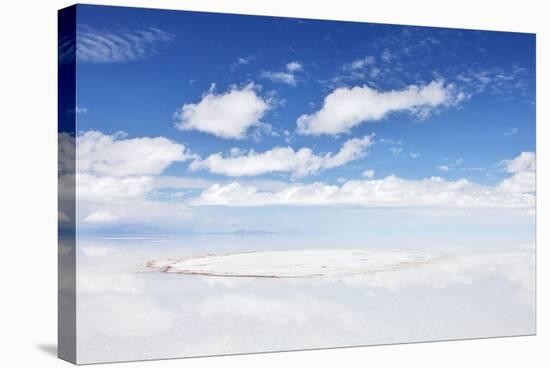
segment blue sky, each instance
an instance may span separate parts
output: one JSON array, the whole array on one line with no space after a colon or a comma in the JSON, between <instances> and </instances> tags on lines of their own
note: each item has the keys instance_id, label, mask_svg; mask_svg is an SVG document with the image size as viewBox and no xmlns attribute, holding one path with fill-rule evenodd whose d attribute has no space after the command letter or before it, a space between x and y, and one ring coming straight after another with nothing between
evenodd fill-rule
<instances>
[{"instance_id":1,"label":"blue sky","mask_svg":"<svg viewBox=\"0 0 550 368\"><path fill-rule=\"evenodd\" d=\"M375 181L394 176L399 180L386 183L400 188L398 198L419 197L418 190L449 191L462 196L449 207L480 202L471 198L496 196L491 204L483 204L482 208L497 207L494 203L503 202L529 210L534 196L535 114L535 35L527 34L373 24L79 5L77 43L78 127L82 145L95 144L84 173L95 180L127 181L147 177L157 183L137 190L136 200L144 202L178 203L191 213L204 205L221 205L220 213L234 207L278 206L286 203L281 192L291 187L319 184L316 189L341 188L350 182L373 186ZM90 198L81 199L91 203L81 220L98 213L89 223L96 225L123 221L126 211L120 201L131 199L113 196L111 209ZM131 167L140 156L140 145L119 143L143 138L164 139L151 142L149 158L162 157L148 166L122 174L109 155L122 152ZM349 205L344 192L320 200L323 205ZM363 204L367 207L390 206L392 201L373 199L370 193ZM258 198L249 191L275 193L275 199ZM166 185L173 178L194 181L190 184ZM438 176L448 186L424 181ZM425 206L427 201L412 201L406 206ZM467 188L447 187L465 180ZM219 196L234 195L239 205ZM318 204L318 196L299 205ZM161 157L169 149L180 152ZM106 146L99 143L102 139L112 139Z\"/></svg>"}]
</instances>

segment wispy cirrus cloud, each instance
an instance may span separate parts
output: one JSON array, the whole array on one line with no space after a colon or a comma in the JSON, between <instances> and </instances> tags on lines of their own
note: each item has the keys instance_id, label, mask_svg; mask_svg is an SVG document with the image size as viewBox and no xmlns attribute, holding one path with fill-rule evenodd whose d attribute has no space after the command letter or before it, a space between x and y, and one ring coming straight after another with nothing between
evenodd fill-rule
<instances>
[{"instance_id":1,"label":"wispy cirrus cloud","mask_svg":"<svg viewBox=\"0 0 550 368\"><path fill-rule=\"evenodd\" d=\"M114 27L99 27L85 24L79 26L77 30L76 57L79 62L86 63L121 63L144 59L157 54L160 46L170 43L174 40L174 35L158 28L152 27L141 29L122 29Z\"/></svg>"},{"instance_id":2,"label":"wispy cirrus cloud","mask_svg":"<svg viewBox=\"0 0 550 368\"><path fill-rule=\"evenodd\" d=\"M457 82L461 82L465 84L470 94L477 94L485 92L496 95L508 94L511 92L524 92L528 86L528 70L515 64L514 66L507 68L498 67L485 69L475 68L469 68L459 73L454 77Z\"/></svg>"},{"instance_id":3,"label":"wispy cirrus cloud","mask_svg":"<svg viewBox=\"0 0 550 368\"><path fill-rule=\"evenodd\" d=\"M378 88L402 88L412 84L424 83L430 80L441 78L454 85L468 99L480 94L488 94L504 99L514 99L526 97L534 82L534 75L527 66L519 63L511 65L501 64L480 66L477 60L487 58L487 52L478 40L468 40L462 32L451 32L445 29L437 30L418 27L388 32L372 41L364 51L366 57L348 61L341 65L337 74L321 83L326 87L334 88L355 86L359 83ZM468 47L469 51L468 57L459 56L453 51L458 47ZM433 64L433 57L449 62Z\"/></svg>"}]
</instances>

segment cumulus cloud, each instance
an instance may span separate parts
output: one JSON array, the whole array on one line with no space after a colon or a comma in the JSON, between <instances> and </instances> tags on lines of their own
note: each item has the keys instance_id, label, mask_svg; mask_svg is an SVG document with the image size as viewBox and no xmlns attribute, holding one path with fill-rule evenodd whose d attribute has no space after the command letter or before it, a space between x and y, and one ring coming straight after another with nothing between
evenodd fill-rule
<instances>
[{"instance_id":1,"label":"cumulus cloud","mask_svg":"<svg viewBox=\"0 0 550 368\"><path fill-rule=\"evenodd\" d=\"M270 80L274 82L284 83L290 85L295 86L297 83L295 75L296 72L300 71L304 68L301 63L295 61L290 63L286 64L286 71L265 71L260 75L262 78Z\"/></svg>"},{"instance_id":2,"label":"cumulus cloud","mask_svg":"<svg viewBox=\"0 0 550 368\"><path fill-rule=\"evenodd\" d=\"M69 156L59 167L70 166L70 157L76 139L77 173L60 171L60 187L65 187L69 200L73 200L76 192L78 203L77 219L87 226L99 226L115 222L152 220L175 221L188 218L191 214L187 207L180 203L171 203L154 200L151 195L159 185L156 179L170 164L187 160L193 157L185 146L163 137L128 138L121 132L112 135L108 135L95 131L80 133L75 139L69 136L60 136L60 157ZM76 183L76 189L71 189Z\"/></svg>"},{"instance_id":3,"label":"cumulus cloud","mask_svg":"<svg viewBox=\"0 0 550 368\"><path fill-rule=\"evenodd\" d=\"M505 192L528 193L534 193L536 189L536 176L535 172L529 171L517 173L511 177L502 181L499 185L498 190Z\"/></svg>"},{"instance_id":4,"label":"cumulus cloud","mask_svg":"<svg viewBox=\"0 0 550 368\"><path fill-rule=\"evenodd\" d=\"M519 156L511 160L505 160L504 163L506 167L506 172L511 173L530 172L534 172L536 169L536 157L534 152L522 152Z\"/></svg>"},{"instance_id":5,"label":"cumulus cloud","mask_svg":"<svg viewBox=\"0 0 550 368\"><path fill-rule=\"evenodd\" d=\"M137 60L144 59L157 53L159 45L170 43L175 38L172 34L154 27L138 30L113 29L99 28L88 25L80 25L77 30L77 34L76 55L79 62L88 63L122 63Z\"/></svg>"},{"instance_id":6,"label":"cumulus cloud","mask_svg":"<svg viewBox=\"0 0 550 368\"><path fill-rule=\"evenodd\" d=\"M361 87L357 86L352 88L342 87L336 89L326 96L322 108L311 115L303 114L297 120L297 129L298 133L307 135L338 134L346 132L356 126L368 121L379 121L394 112L405 111L416 115L421 118L425 118L434 109L438 107L455 104L460 100L460 95L455 94L453 85L445 85L443 81L434 81L424 86L412 85L402 90L378 91L365 85Z\"/></svg>"},{"instance_id":7,"label":"cumulus cloud","mask_svg":"<svg viewBox=\"0 0 550 368\"><path fill-rule=\"evenodd\" d=\"M107 223L116 221L119 217L110 212L106 211L97 211L91 213L87 216L84 218L84 222L89 223Z\"/></svg>"},{"instance_id":8,"label":"cumulus cloud","mask_svg":"<svg viewBox=\"0 0 550 368\"><path fill-rule=\"evenodd\" d=\"M214 135L221 138L232 139L244 139L249 128L263 125L260 120L270 107L269 101L265 100L257 94L254 83L251 83L241 88L237 87L233 87L227 92L220 94L214 92L215 85L213 84L209 91L203 95L201 101L197 103L184 104L182 108L176 113L177 120L176 127L182 130L195 130Z\"/></svg>"},{"instance_id":9,"label":"cumulus cloud","mask_svg":"<svg viewBox=\"0 0 550 368\"><path fill-rule=\"evenodd\" d=\"M369 135L362 138L354 138L345 142L337 153L327 153L323 155L317 155L309 148L302 148L296 151L290 147L279 147L260 153L254 151L242 152L238 150L233 150L228 157L219 153L213 154L202 160L198 159L189 164L192 171L204 169L214 173L230 176L251 176L274 172L289 172L294 177L301 177L324 170L344 165L349 162L361 158L366 154L368 147L373 144L373 135Z\"/></svg>"},{"instance_id":10,"label":"cumulus cloud","mask_svg":"<svg viewBox=\"0 0 550 368\"><path fill-rule=\"evenodd\" d=\"M173 163L188 160L191 156L185 146L174 142L164 137L123 139L124 133L119 133L112 135L106 135L97 131L89 131L77 136L77 171L93 174L120 177L136 175L151 175L160 173Z\"/></svg>"},{"instance_id":11,"label":"cumulus cloud","mask_svg":"<svg viewBox=\"0 0 550 368\"><path fill-rule=\"evenodd\" d=\"M504 161L506 172L514 174L511 177L504 180L498 185L498 190L502 192L525 193L534 193L536 190L536 157L534 152L522 152L519 156L511 160Z\"/></svg>"},{"instance_id":12,"label":"cumulus cloud","mask_svg":"<svg viewBox=\"0 0 550 368\"><path fill-rule=\"evenodd\" d=\"M296 184L277 191L261 191L253 186L245 186L235 182L226 185L214 184L189 202L193 205L218 205L242 207L253 206L286 205L306 206L329 205L357 205L369 207L429 207L452 208L503 208L532 210L535 204L534 188L524 185L519 191L506 182L525 171L515 173L513 177L503 180L497 187L479 185L464 179L451 181L436 177L418 180L409 180L392 175L382 179L370 180L354 180L348 181L339 186L322 183ZM515 168L518 161L513 160L508 164ZM529 165L520 159L524 167Z\"/></svg>"},{"instance_id":13,"label":"cumulus cloud","mask_svg":"<svg viewBox=\"0 0 550 368\"><path fill-rule=\"evenodd\" d=\"M114 177L110 176L98 176L85 173L81 173L76 176L77 192L78 199L93 201L100 201L105 202L117 200L124 200L138 198L142 198L153 189L153 177L147 176Z\"/></svg>"}]
</instances>

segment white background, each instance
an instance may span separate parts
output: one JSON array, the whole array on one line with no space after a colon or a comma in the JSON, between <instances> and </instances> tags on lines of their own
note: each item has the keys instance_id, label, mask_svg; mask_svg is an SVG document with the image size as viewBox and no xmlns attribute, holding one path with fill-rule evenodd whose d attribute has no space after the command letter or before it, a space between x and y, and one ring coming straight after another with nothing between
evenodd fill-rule
<instances>
[{"instance_id":1,"label":"white background","mask_svg":"<svg viewBox=\"0 0 550 368\"><path fill-rule=\"evenodd\" d=\"M57 110L57 10L73 3L59 0L42 1L4 1L0 7L0 74L0 273L0 365L6 367L60 367L70 365L55 358L56 332L56 294L57 150L56 146ZM550 329L547 315L548 305L548 282L550 263L545 247L548 240L548 191L548 152L549 130L545 124L548 113L548 76L550 41L550 28L543 1L461 1L391 0L373 2L345 0L328 1L294 0L237 0L227 1L205 0L163 0L149 1L127 0L123 1L99 1L105 4L333 19L374 22L531 32L537 32L537 100L538 258L538 335L534 337L506 338L312 351L128 363L122 363L117 366L148 367L238 367L346 366L499 367L541 367L550 365Z\"/></svg>"}]
</instances>

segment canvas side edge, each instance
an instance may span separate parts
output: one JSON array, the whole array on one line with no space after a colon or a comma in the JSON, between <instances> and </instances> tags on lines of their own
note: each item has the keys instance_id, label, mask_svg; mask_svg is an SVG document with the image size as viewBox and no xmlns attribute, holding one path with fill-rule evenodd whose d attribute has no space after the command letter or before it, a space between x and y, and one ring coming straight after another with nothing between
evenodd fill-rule
<instances>
[{"instance_id":1,"label":"canvas side edge","mask_svg":"<svg viewBox=\"0 0 550 368\"><path fill-rule=\"evenodd\" d=\"M76 117L77 113L76 98L76 5L58 10L58 358L77 364L76 348L76 185Z\"/></svg>"}]
</instances>

